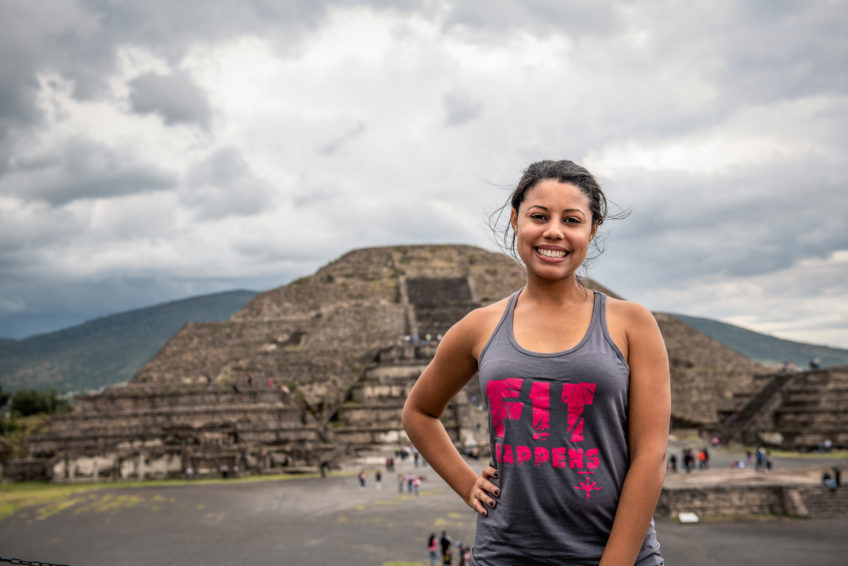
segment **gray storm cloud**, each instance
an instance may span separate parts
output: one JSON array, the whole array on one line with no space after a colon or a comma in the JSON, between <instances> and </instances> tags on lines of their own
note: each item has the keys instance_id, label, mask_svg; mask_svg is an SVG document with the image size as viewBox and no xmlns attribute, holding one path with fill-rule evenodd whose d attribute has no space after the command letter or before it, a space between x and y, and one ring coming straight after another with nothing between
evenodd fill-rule
<instances>
[{"instance_id":1,"label":"gray storm cloud","mask_svg":"<svg viewBox=\"0 0 848 566\"><path fill-rule=\"evenodd\" d=\"M131 92L130 99L133 111L140 113L152 113L160 115L167 124L174 124L185 123L206 127L211 119L211 109L205 94L191 79L183 73L176 73L168 75L162 75L154 73L147 73L130 82Z\"/></svg>"},{"instance_id":2,"label":"gray storm cloud","mask_svg":"<svg viewBox=\"0 0 848 566\"><path fill-rule=\"evenodd\" d=\"M152 164L141 163L130 149L108 147L83 138L74 138L59 146L52 151L18 163L7 171L0 181L0 194L16 195L21 201L41 201L53 206L59 206L83 199L113 198L138 193L165 190L174 186L176 179L173 173Z\"/></svg>"}]
</instances>

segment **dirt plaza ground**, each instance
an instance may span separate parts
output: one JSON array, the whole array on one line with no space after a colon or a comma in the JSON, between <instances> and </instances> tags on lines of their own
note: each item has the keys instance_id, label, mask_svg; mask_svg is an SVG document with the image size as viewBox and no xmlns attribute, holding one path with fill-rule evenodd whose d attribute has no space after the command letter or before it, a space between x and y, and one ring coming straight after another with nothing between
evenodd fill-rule
<instances>
[{"instance_id":1,"label":"dirt plaza ground","mask_svg":"<svg viewBox=\"0 0 848 566\"><path fill-rule=\"evenodd\" d=\"M327 477L256 481L227 480L210 483L157 483L139 487L113 486L76 492L66 488L60 495L21 506L0 520L0 556L71 565L255 564L380 566L427 563L426 538L445 529L457 541L472 542L475 516L428 467L415 468L409 460L397 467L403 473L411 471L425 476L419 496L398 490L396 474L385 473L381 491L374 484L375 466L369 468L366 489L360 489L354 469ZM848 551L848 519L810 520L756 517L751 519L683 524L667 519L657 520L657 530L667 564L695 566L744 564L749 566L814 565L844 564ZM810 468L810 460L776 459L776 468ZM722 467L734 454L718 453L714 465ZM823 460L814 466L831 464Z\"/></svg>"}]
</instances>

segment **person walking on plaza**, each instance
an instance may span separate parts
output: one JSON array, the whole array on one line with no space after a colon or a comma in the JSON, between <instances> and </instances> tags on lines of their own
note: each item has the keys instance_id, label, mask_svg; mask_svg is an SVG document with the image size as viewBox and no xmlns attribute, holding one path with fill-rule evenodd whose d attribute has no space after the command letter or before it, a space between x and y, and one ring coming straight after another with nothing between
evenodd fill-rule
<instances>
[{"instance_id":1,"label":"person walking on plaza","mask_svg":"<svg viewBox=\"0 0 848 566\"><path fill-rule=\"evenodd\" d=\"M756 451L756 464L755 468L757 472L765 468L765 451L762 447L758 447Z\"/></svg>"},{"instance_id":2,"label":"person walking on plaza","mask_svg":"<svg viewBox=\"0 0 848 566\"><path fill-rule=\"evenodd\" d=\"M449 535L443 530L440 537L439 542L441 551L441 555L444 563L448 564L451 562L445 562L445 557L449 552L453 541Z\"/></svg>"},{"instance_id":3,"label":"person walking on plaza","mask_svg":"<svg viewBox=\"0 0 848 566\"><path fill-rule=\"evenodd\" d=\"M428 545L428 549L430 564L430 566L436 566L438 557L438 553L439 545L438 540L434 532L429 536Z\"/></svg>"},{"instance_id":4,"label":"person walking on plaza","mask_svg":"<svg viewBox=\"0 0 848 566\"><path fill-rule=\"evenodd\" d=\"M709 453L706 447L703 447L698 453L698 462L699 462L698 466L700 470L705 470L709 468Z\"/></svg>"},{"instance_id":5,"label":"person walking on plaza","mask_svg":"<svg viewBox=\"0 0 848 566\"><path fill-rule=\"evenodd\" d=\"M671 394L667 352L656 320L647 308L586 288L576 274L597 239L597 230L608 217L606 197L592 174L572 161L540 161L529 165L504 208L510 212L504 240L525 266L525 285L505 299L472 311L446 332L433 358L408 395L401 417L409 437L430 465L478 515L471 561L478 566L523 566L529 564L579 564L661 566L663 562L652 519L665 477ZM478 474L465 462L439 419L450 401L477 373L489 415L490 463Z\"/></svg>"}]
</instances>

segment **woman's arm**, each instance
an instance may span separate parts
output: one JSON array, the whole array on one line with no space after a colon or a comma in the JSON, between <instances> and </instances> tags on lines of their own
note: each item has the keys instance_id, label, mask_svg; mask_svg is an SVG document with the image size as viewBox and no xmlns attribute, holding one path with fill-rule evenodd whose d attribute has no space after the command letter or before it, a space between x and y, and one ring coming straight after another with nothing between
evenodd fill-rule
<instances>
[{"instance_id":1,"label":"woman's arm","mask_svg":"<svg viewBox=\"0 0 848 566\"><path fill-rule=\"evenodd\" d=\"M619 313L614 317L623 324L626 343L626 354L630 368L629 425L630 466L624 482L612 529L600 563L601 566L633 566L649 527L663 484L666 467L665 460L667 448L671 404L669 367L667 353L659 328L653 316L647 309L633 303L618 303Z\"/></svg>"},{"instance_id":2,"label":"woman's arm","mask_svg":"<svg viewBox=\"0 0 848 566\"><path fill-rule=\"evenodd\" d=\"M481 514L487 514L486 506L494 507L496 488L488 479L493 470L487 469L479 477L462 458L447 433L439 418L451 400L477 371L477 361L474 354L481 328L488 327L485 323L488 316L480 311L473 311L448 331L440 343L433 359L416 382L405 403L402 415L403 424L410 439L428 463L468 505Z\"/></svg>"}]
</instances>

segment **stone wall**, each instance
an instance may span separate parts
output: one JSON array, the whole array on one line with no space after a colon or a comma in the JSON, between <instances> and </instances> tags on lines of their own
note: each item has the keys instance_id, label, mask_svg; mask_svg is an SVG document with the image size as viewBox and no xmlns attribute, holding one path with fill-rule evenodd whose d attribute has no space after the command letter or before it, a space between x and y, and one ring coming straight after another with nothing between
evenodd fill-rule
<instances>
[{"instance_id":1,"label":"stone wall","mask_svg":"<svg viewBox=\"0 0 848 566\"><path fill-rule=\"evenodd\" d=\"M831 492L821 484L750 483L734 485L679 486L664 486L654 516L673 519L683 512L693 512L700 518L728 518L758 515L788 516L802 518L819 518L848 517L848 489L844 486Z\"/></svg>"},{"instance_id":2,"label":"stone wall","mask_svg":"<svg viewBox=\"0 0 848 566\"><path fill-rule=\"evenodd\" d=\"M732 486L664 487L655 513L658 517L675 518L682 512L691 512L701 517L727 517L753 515L785 515L783 485L734 485Z\"/></svg>"}]
</instances>

